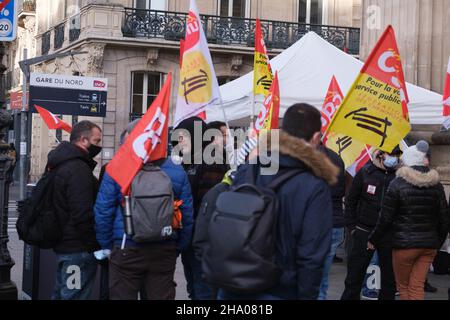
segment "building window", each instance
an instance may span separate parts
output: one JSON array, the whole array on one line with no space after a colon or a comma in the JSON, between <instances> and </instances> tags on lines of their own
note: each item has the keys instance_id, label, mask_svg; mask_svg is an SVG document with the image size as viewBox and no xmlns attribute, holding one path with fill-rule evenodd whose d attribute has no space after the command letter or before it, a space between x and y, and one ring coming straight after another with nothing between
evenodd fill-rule
<instances>
[{"instance_id":1,"label":"building window","mask_svg":"<svg viewBox=\"0 0 450 320\"><path fill-rule=\"evenodd\" d=\"M324 10L324 5L323 0L299 0L298 21L299 23L318 24L323 24Z\"/></svg>"},{"instance_id":2,"label":"building window","mask_svg":"<svg viewBox=\"0 0 450 320\"><path fill-rule=\"evenodd\" d=\"M71 17L75 15L80 13L81 9L81 0L65 0L64 4L65 8L65 17Z\"/></svg>"},{"instance_id":3,"label":"building window","mask_svg":"<svg viewBox=\"0 0 450 320\"><path fill-rule=\"evenodd\" d=\"M132 115L139 116L145 113L147 109L152 103L156 98L160 90L162 84L164 80L164 74L159 73L139 72L132 72L132 92L131 111Z\"/></svg>"},{"instance_id":4,"label":"building window","mask_svg":"<svg viewBox=\"0 0 450 320\"><path fill-rule=\"evenodd\" d=\"M248 0L219 0L218 3L218 13L220 16L229 17L248 17L249 15L250 5L250 1Z\"/></svg>"},{"instance_id":5,"label":"building window","mask_svg":"<svg viewBox=\"0 0 450 320\"><path fill-rule=\"evenodd\" d=\"M134 0L134 8L138 9L149 10L155 10L166 11L167 9L167 0Z\"/></svg>"}]
</instances>

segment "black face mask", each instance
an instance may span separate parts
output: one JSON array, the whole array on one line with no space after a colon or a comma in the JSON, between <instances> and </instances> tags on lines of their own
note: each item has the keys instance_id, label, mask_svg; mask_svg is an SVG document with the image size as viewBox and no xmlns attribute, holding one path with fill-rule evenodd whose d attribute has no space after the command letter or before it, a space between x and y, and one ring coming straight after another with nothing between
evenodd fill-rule
<instances>
[{"instance_id":1,"label":"black face mask","mask_svg":"<svg viewBox=\"0 0 450 320\"><path fill-rule=\"evenodd\" d=\"M90 157L93 158L94 158L102 151L102 147L101 147L91 144L87 149Z\"/></svg>"}]
</instances>

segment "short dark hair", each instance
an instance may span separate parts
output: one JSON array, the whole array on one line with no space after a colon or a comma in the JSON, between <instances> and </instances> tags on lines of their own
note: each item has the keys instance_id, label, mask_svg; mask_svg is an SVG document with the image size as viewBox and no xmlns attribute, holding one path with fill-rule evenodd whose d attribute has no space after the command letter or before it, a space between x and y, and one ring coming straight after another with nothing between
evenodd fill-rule
<instances>
[{"instance_id":1,"label":"short dark hair","mask_svg":"<svg viewBox=\"0 0 450 320\"><path fill-rule=\"evenodd\" d=\"M220 128L225 126L226 128L226 124L224 122L218 121L214 121L207 124L207 126L208 129L216 129L220 130Z\"/></svg>"},{"instance_id":2,"label":"short dark hair","mask_svg":"<svg viewBox=\"0 0 450 320\"><path fill-rule=\"evenodd\" d=\"M308 104L304 103L300 103L289 107L284 116L283 120L282 129L288 134L298 138L303 139L307 141L311 140L315 133L320 132L322 124L321 121L321 115L319 111L314 107Z\"/></svg>"},{"instance_id":3,"label":"short dark hair","mask_svg":"<svg viewBox=\"0 0 450 320\"><path fill-rule=\"evenodd\" d=\"M92 134L92 129L96 128L101 131L102 131L100 127L94 123L90 121L85 120L80 122L79 122L74 125L70 136L70 142L76 142L80 140L81 138L85 137L90 138Z\"/></svg>"}]
</instances>

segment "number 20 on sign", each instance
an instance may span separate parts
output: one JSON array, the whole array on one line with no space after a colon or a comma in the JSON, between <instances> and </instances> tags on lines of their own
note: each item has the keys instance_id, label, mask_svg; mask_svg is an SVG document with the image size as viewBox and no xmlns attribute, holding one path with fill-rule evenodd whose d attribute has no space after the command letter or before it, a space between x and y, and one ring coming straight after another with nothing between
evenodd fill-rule
<instances>
[{"instance_id":1,"label":"number 20 on sign","mask_svg":"<svg viewBox=\"0 0 450 320\"><path fill-rule=\"evenodd\" d=\"M17 25L17 4L18 0L0 0L0 41L14 41L16 37Z\"/></svg>"}]
</instances>

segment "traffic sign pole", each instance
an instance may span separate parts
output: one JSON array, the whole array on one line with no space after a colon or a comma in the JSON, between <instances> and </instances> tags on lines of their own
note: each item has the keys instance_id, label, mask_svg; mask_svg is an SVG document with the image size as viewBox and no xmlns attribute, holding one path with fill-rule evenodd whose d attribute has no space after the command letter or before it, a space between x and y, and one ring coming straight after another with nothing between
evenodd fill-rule
<instances>
[{"instance_id":1,"label":"traffic sign pole","mask_svg":"<svg viewBox=\"0 0 450 320\"><path fill-rule=\"evenodd\" d=\"M28 160L27 153L27 133L28 129L27 116L28 118L27 109L27 81L28 75L25 71L23 75L22 92L22 99L21 122L20 149L20 160L19 164L20 176L20 199L24 200L26 196L26 186L28 178L27 169L27 164ZM27 50L25 47L23 50L23 61L27 60Z\"/></svg>"}]
</instances>

